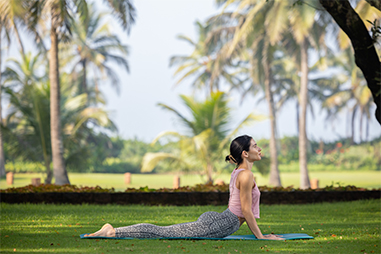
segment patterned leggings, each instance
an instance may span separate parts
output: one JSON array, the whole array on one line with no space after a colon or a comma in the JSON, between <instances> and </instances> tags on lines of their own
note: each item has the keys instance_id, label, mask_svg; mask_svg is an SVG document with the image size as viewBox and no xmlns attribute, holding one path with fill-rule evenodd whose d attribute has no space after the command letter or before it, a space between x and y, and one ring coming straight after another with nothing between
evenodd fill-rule
<instances>
[{"instance_id":1,"label":"patterned leggings","mask_svg":"<svg viewBox=\"0 0 381 254\"><path fill-rule=\"evenodd\" d=\"M193 222L177 224L169 226L158 226L150 224L138 224L124 227L116 228L115 231L117 238L129 237L136 238L149 238L172 237L199 237L218 238L222 238L232 234L239 229L240 225L239 218L228 209L221 213L215 212L207 212L202 214L197 221Z\"/></svg>"}]
</instances>

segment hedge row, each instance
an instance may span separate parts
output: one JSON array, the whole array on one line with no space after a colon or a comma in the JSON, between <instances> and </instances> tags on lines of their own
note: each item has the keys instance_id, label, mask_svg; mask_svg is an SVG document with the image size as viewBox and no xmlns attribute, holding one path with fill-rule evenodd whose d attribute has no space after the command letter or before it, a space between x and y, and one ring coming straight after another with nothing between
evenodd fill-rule
<instances>
[{"instance_id":1,"label":"hedge row","mask_svg":"<svg viewBox=\"0 0 381 254\"><path fill-rule=\"evenodd\" d=\"M68 193L72 192L79 193L87 193L91 192L100 193L115 193L115 188L103 188L99 186L93 187L79 187L75 185L69 185L41 184L36 186L32 185L28 185L23 187L5 189L0 191L0 193L34 193L51 192ZM128 188L124 191L129 193L162 192L229 192L229 185L223 183L219 185L207 184L198 184L194 186L186 186L180 187L176 189L165 188L155 189L149 188L148 186L139 188ZM277 187L259 186L259 190L262 192L292 192L296 191L305 192L328 191L364 191L368 190L364 188L360 188L350 185L336 187L332 185L323 188L313 189L305 189L307 190L296 189L292 186L286 187ZM380 191L381 189L377 189Z\"/></svg>"},{"instance_id":2,"label":"hedge row","mask_svg":"<svg viewBox=\"0 0 381 254\"><path fill-rule=\"evenodd\" d=\"M41 203L52 204L111 204L128 205L133 204L156 205L173 205L177 206L198 205L227 205L229 198L229 192L140 192L130 193L126 192L112 193L100 193L90 192L86 193L64 192L43 192L39 193L0 193L0 201L13 204L18 203L33 203L37 204ZM316 191L312 192L298 191L287 192L279 191L265 191L261 193L261 204L300 204L326 202L351 201L365 199L381 199L381 191L377 190L365 191Z\"/></svg>"}]
</instances>

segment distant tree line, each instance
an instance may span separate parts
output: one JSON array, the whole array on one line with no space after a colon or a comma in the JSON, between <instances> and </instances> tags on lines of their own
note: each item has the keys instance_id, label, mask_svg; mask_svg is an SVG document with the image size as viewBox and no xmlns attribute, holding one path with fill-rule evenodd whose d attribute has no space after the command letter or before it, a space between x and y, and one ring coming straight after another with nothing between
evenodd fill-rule
<instances>
[{"instance_id":1,"label":"distant tree line","mask_svg":"<svg viewBox=\"0 0 381 254\"><path fill-rule=\"evenodd\" d=\"M145 142L136 138L126 140L119 138L104 138L104 142L90 147L93 150L83 158L80 157L74 158L67 165L68 172L91 173L117 173L122 174L127 172L148 174L155 173L194 173L204 175L207 182L208 176L203 167L199 167L196 163L188 165L175 160L160 160L150 171L142 170L144 156L148 153L159 153L178 154L181 150L176 142L157 142L153 145L149 142ZM365 170L363 171L379 171L381 163L381 136L372 140L353 145L349 139L342 138L331 142L326 142L315 140L310 140L308 147L308 164L311 168L310 171L338 171L342 170L351 171ZM281 172L297 172L299 169L298 163L299 159L298 144L298 136L284 137L279 140L280 153L278 157ZM8 171L15 172L37 172L46 173L46 169L41 159L33 157L15 156L14 152L9 150L11 146L5 141L5 146L6 166ZM265 175L270 174L269 155L269 139L259 139L257 141L260 147L263 148L264 159L265 163L259 164L255 164L255 172ZM218 173L229 173L233 166L223 160L226 150L221 153L217 153L212 155L216 159L212 179L214 180Z\"/></svg>"}]
</instances>

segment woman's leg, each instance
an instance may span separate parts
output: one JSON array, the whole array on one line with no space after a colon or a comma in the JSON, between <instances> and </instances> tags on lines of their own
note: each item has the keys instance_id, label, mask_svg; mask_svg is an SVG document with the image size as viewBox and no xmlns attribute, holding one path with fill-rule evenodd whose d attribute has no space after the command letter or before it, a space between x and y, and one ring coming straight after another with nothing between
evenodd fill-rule
<instances>
[{"instance_id":1,"label":"woman's leg","mask_svg":"<svg viewBox=\"0 0 381 254\"><path fill-rule=\"evenodd\" d=\"M125 237L142 238L176 237L202 237L219 238L227 236L237 231L240 225L238 217L227 209L223 213L211 212L207 212L201 215L197 221L193 222L185 223L162 227L150 224L138 224L130 226L118 228L115 229L115 236L119 238Z\"/></svg>"},{"instance_id":2,"label":"woman's leg","mask_svg":"<svg viewBox=\"0 0 381 254\"><path fill-rule=\"evenodd\" d=\"M105 223L107 224L103 225L101 229L94 233L90 234L83 235L86 237L91 236L114 237L115 237L115 229L109 223Z\"/></svg>"}]
</instances>

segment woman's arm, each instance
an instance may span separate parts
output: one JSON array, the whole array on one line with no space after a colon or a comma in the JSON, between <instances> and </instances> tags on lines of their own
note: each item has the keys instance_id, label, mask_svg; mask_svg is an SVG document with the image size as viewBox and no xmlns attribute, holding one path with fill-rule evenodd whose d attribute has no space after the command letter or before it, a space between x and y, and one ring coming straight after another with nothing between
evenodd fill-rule
<instances>
[{"instance_id":1,"label":"woman's arm","mask_svg":"<svg viewBox=\"0 0 381 254\"><path fill-rule=\"evenodd\" d=\"M252 190L254 183L253 178L253 174L248 170L244 170L238 175L236 185L237 183L237 188L241 189L240 190L240 197L242 214L244 215L246 222L248 225L253 234L259 239L263 239L264 237L256 222L256 220L253 213L251 209L252 203Z\"/></svg>"},{"instance_id":2,"label":"woman's arm","mask_svg":"<svg viewBox=\"0 0 381 254\"><path fill-rule=\"evenodd\" d=\"M252 203L252 189L254 186L254 180L252 172L247 170L244 170L238 175L236 185L240 189L240 193L241 209L244 216L247 224L254 235L259 239L272 239L283 240L275 235L268 235L264 236L258 226L255 218L253 213L251 209Z\"/></svg>"}]
</instances>

